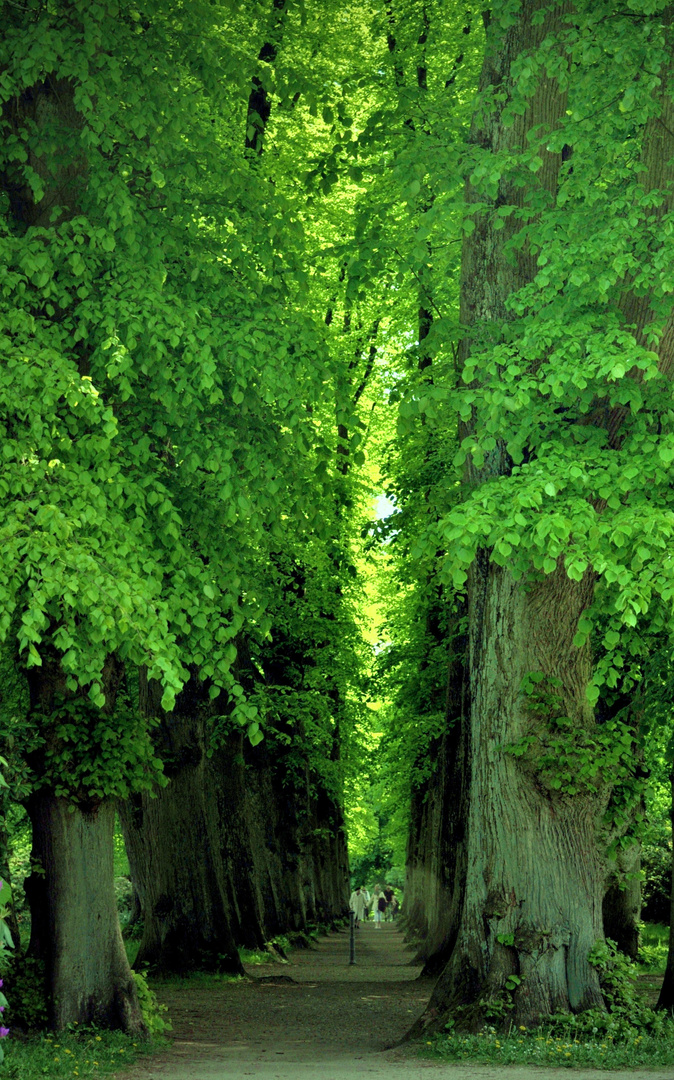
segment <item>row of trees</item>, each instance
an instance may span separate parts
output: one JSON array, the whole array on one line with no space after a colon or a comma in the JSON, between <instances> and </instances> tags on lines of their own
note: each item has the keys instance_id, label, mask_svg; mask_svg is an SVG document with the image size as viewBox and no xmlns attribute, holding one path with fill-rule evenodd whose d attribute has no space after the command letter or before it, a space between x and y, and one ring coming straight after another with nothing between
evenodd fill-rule
<instances>
[{"instance_id":1,"label":"row of trees","mask_svg":"<svg viewBox=\"0 0 674 1080\"><path fill-rule=\"evenodd\" d=\"M321 253L327 238L306 216L307 193L288 164L288 138L305 148L325 137L330 121L315 119L329 52L319 36L319 13L280 0L251 6L30 2L3 5L2 84L3 345L2 612L6 681L2 715L12 797L25 803L32 827L32 873L24 884L32 918L28 955L42 964L51 1024L97 1021L136 1031L143 1024L117 921L111 872L114 813L119 807L145 928L139 957L167 970L200 965L241 971L236 945L257 946L276 935L340 917L349 891L341 802L343 765L357 718L360 645L353 612L352 520L361 498L357 479L377 330L363 324L342 252ZM354 12L341 31L352 42Z\"/></svg>"},{"instance_id":2,"label":"row of trees","mask_svg":"<svg viewBox=\"0 0 674 1080\"><path fill-rule=\"evenodd\" d=\"M377 659L391 705L388 738L414 787L408 893L410 916L429 926L428 961L441 976L425 1022L444 1024L448 1011L479 1024L485 1001L511 988L516 1023L604 1003L589 951L603 935L602 906L610 882L627 871L640 812L639 749L653 719L645 689L655 642L666 657L671 630L672 294L672 9L663 2L501 0L486 11L444 0L403 0L385 5L279 0L181 5L29 0L3 6L2 80L3 424L1 631L17 687L7 718L15 791L33 821L32 951L45 961L55 1024L102 1015L129 1028L140 1022L111 904L110 829L118 800L146 924L142 956L166 967L188 954L237 964L235 945L340 909L346 882L341 822L343 778L360 768L362 643L355 614L359 570L356 550L374 448L399 512L382 528L397 582L389 601L391 644ZM93 950L83 932L87 890L102 914Z\"/></svg>"}]
</instances>

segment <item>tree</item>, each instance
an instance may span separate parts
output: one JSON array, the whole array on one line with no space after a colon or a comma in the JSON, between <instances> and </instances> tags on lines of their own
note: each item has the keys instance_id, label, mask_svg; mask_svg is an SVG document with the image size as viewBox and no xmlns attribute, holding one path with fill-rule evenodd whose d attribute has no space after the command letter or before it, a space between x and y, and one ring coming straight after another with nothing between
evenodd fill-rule
<instances>
[{"instance_id":1,"label":"tree","mask_svg":"<svg viewBox=\"0 0 674 1080\"><path fill-rule=\"evenodd\" d=\"M162 767L153 752L148 721L124 687L141 667L163 687L162 706L169 710L194 666L212 694L233 693L233 716L256 738L258 723L231 671L242 626L262 639L267 631L257 574L263 552L281 543L287 514L308 514L303 470L295 467L317 438L307 410L327 378L327 355L312 324L295 306L292 277L294 223L279 227L283 209L240 154L251 77L228 42L259 39L258 26L217 5L198 4L179 11L151 1L123 13L116 4L2 5L8 29L2 48L2 248L6 272L1 314L6 358L0 392L6 468L2 485L3 576L1 634L13 645L30 684L33 793L29 799L36 862L46 871L31 879L32 953L45 962L53 1025L94 1021L133 1030L143 1026L114 914L110 849L113 800L151 785ZM84 931L89 915L107 929L90 940ZM78 971L88 971L85 993L78 985ZM74 890L76 865L84 876ZM63 935L57 926L81 928Z\"/></svg>"},{"instance_id":2,"label":"tree","mask_svg":"<svg viewBox=\"0 0 674 1080\"><path fill-rule=\"evenodd\" d=\"M481 85L466 160L470 161L462 271L462 389L456 392L461 444L455 463L464 470L464 498L427 537L427 546L444 548L449 580L467 589L469 608L470 774L465 891L455 945L422 1024L443 1024L448 1011L469 1027L480 1023L486 1000L505 995L512 1022L530 1025L552 1012L602 1007L601 991L587 954L603 934L601 911L607 871L606 849L614 827L607 811L618 779L632 776L631 737L600 729L592 712L604 680L614 686L626 654L639 648L630 629L655 595L670 596L668 561L656 555L668 532L669 410L665 403L671 359L671 290L665 270L671 191L670 161L669 8L639 12L637 20L599 5L555 6L554 19L536 3L495 6L486 19L487 38ZM603 656L591 657L588 636L599 604L609 613Z\"/></svg>"}]
</instances>

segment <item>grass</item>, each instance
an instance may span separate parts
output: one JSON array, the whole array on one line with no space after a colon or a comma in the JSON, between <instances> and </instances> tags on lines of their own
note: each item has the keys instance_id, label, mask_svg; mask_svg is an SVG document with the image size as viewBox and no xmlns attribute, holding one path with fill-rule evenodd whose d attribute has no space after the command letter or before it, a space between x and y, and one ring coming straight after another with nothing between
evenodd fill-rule
<instances>
[{"instance_id":1,"label":"grass","mask_svg":"<svg viewBox=\"0 0 674 1080\"><path fill-rule=\"evenodd\" d=\"M3 1080L57 1080L72 1080L76 1078L99 1078L126 1067L133 1063L139 1055L154 1052L166 1043L162 1040L135 1040L119 1032L99 1031L93 1028L89 1029L67 1031L58 1036L46 1034L21 1040L10 1037L2 1041L5 1057L0 1069Z\"/></svg>"},{"instance_id":2,"label":"grass","mask_svg":"<svg viewBox=\"0 0 674 1080\"><path fill-rule=\"evenodd\" d=\"M638 963L640 971L656 974L664 973L667 960L669 937L669 927L663 924L649 923L642 923L640 927L640 942Z\"/></svg>"},{"instance_id":3,"label":"grass","mask_svg":"<svg viewBox=\"0 0 674 1080\"><path fill-rule=\"evenodd\" d=\"M260 950L251 950L239 948L239 954L241 961L244 965L264 965L278 962L278 960L272 953Z\"/></svg>"},{"instance_id":4,"label":"grass","mask_svg":"<svg viewBox=\"0 0 674 1080\"><path fill-rule=\"evenodd\" d=\"M447 1061L467 1061L483 1064L554 1066L559 1067L587 1067L607 1070L674 1065L674 1030L669 1037L645 1035L615 1042L610 1036L600 1040L584 1037L574 1039L554 1036L543 1028L532 1031L516 1030L507 1036L497 1033L493 1027L475 1035L452 1033L440 1035L425 1044L426 1056Z\"/></svg>"}]
</instances>

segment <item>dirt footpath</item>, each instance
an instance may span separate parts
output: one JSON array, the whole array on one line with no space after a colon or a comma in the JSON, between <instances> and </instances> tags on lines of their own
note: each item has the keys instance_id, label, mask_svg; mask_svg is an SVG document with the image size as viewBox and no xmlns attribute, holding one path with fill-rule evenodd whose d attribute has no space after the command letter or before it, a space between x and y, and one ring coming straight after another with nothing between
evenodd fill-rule
<instances>
[{"instance_id":1,"label":"dirt footpath","mask_svg":"<svg viewBox=\"0 0 674 1080\"><path fill-rule=\"evenodd\" d=\"M117 1076L117 1080L289 1080L454 1080L600 1080L619 1077L623 1080L674 1080L674 1070L608 1072L435 1063L420 1059L412 1048L392 1048L423 1010L432 990L433 980L418 980L419 968L411 964L411 955L395 925L385 923L380 931L368 923L357 932L356 966L348 966L348 935L345 931L320 940L315 949L293 952L291 963L248 968L250 974L261 980L227 983L215 988L166 989L158 995L170 1008L174 1041L170 1049Z\"/></svg>"}]
</instances>

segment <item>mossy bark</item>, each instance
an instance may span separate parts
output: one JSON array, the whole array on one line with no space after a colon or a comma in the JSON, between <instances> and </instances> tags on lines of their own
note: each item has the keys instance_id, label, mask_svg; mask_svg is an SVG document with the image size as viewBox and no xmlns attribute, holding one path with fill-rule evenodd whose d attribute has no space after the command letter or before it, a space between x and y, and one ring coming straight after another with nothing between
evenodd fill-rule
<instances>
[{"instance_id":1,"label":"mossy bark","mask_svg":"<svg viewBox=\"0 0 674 1080\"><path fill-rule=\"evenodd\" d=\"M207 756L205 721L199 713L203 702L195 684L191 681L179 697L174 713L162 714L157 736L169 785L152 793L143 792L120 804L119 810L133 880L141 904L143 932L136 962L167 972L207 969L243 974L232 925L235 918L221 836L221 823L218 804L219 790L212 759ZM141 705L147 712L158 712L159 687L141 681Z\"/></svg>"},{"instance_id":2,"label":"mossy bark","mask_svg":"<svg viewBox=\"0 0 674 1080\"><path fill-rule=\"evenodd\" d=\"M145 1031L133 977L124 948L118 919L113 876L113 841L115 809L112 801L85 809L43 790L29 800L28 809L33 831L32 864L34 869L25 886L31 910L32 925L29 955L44 962L51 1027L58 1031L73 1023L90 1024L141 1034Z\"/></svg>"},{"instance_id":3,"label":"mossy bark","mask_svg":"<svg viewBox=\"0 0 674 1080\"><path fill-rule=\"evenodd\" d=\"M61 1030L71 1023L93 1023L140 1035L145 1031L135 985L122 940L114 888L114 845L115 808L113 799L94 799L75 789L68 798L57 796L51 786L38 786L44 771L44 747L39 748L29 757L37 783L25 806L32 825L31 875L26 879L25 890L31 913L31 936L27 955L44 963L47 1012L53 1029ZM44 649L41 666L28 671L31 714L39 716L46 742L58 745L58 727L49 723L58 704L73 699L57 656ZM100 713L112 713L123 677L122 664L111 654L104 665L102 684L106 702ZM67 786L67 771L62 780Z\"/></svg>"},{"instance_id":4,"label":"mossy bark","mask_svg":"<svg viewBox=\"0 0 674 1080\"><path fill-rule=\"evenodd\" d=\"M609 795L563 798L541 785L535 769L524 767L503 749L527 733L530 721L520 690L524 674L535 669L564 680L564 710L580 725L592 726L584 695L589 672L589 653L571 646L578 619L591 596L592 582L572 583L560 567L541 587L527 592L483 552L471 574L471 736L469 806L465 836L466 880L456 942L417 1031L443 1026L449 1014L467 1027L480 1027L493 998L507 1004L506 1021L531 1026L552 1012L602 1007L603 1000L596 972L587 961L589 950L603 936L602 905L606 869L597 830Z\"/></svg>"},{"instance_id":5,"label":"mossy bark","mask_svg":"<svg viewBox=\"0 0 674 1080\"><path fill-rule=\"evenodd\" d=\"M288 762L270 737L254 748L238 730L209 749L209 718L202 687L191 681L178 699L174 713L162 715L153 685L142 688L143 707L161 715L156 737L170 783L153 794L140 794L119 807L133 880L140 899L144 929L137 961L167 972L196 968L242 972L237 946L258 950L276 936L305 930L311 922L331 922L343 914L347 903L348 868L344 833L336 806L312 784L307 765L297 776L297 761Z\"/></svg>"}]
</instances>

